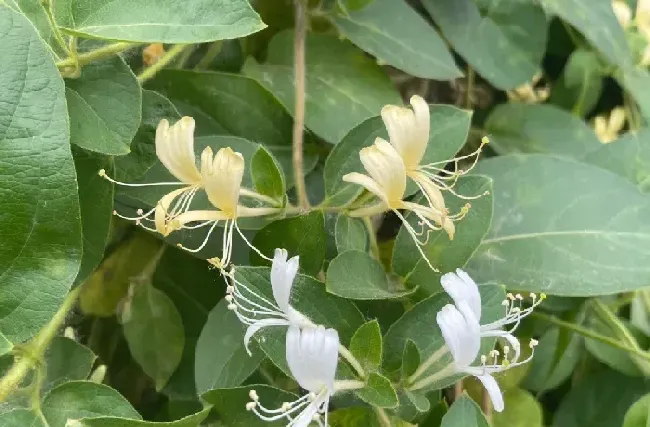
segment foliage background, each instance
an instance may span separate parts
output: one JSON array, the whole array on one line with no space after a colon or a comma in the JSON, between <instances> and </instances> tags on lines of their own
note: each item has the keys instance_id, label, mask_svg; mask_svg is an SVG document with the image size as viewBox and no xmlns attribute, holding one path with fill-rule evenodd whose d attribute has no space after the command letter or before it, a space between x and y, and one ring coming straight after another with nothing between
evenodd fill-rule
<instances>
[{"instance_id":1,"label":"foliage background","mask_svg":"<svg viewBox=\"0 0 650 427\"><path fill-rule=\"evenodd\" d=\"M647 195L650 172L650 77L642 59L647 46L641 14L623 28L609 0L327 0L307 4L304 178L312 209L299 215L243 225L255 245L267 254L279 246L301 256L301 277L294 296L298 307L338 330L347 346L362 325L378 378L391 377L402 368L404 342L429 343L440 337L432 315L426 329L408 315L414 307L440 307L439 275L426 268L396 218L390 215L365 222L345 216L342 207L358 198L360 190L340 180L345 173L362 170L357 151L385 132L378 114L384 104L401 104L415 93L431 102L431 162L474 150L484 134L492 140L486 154L471 176L458 183L463 193L476 194L489 189L490 195L476 201L453 241L436 234L424 249L443 273L462 266L481 282L497 309L502 285L511 291L546 292L550 299L519 330L520 337L541 339L534 361L499 378L506 397L506 412L492 415L476 382L465 380L466 396L455 395L453 387L413 397L387 383L335 400L332 426L374 425L467 426L644 426L648 423L650 343L650 200ZM296 201L293 161L295 5L289 0L169 0L161 3L142 0L5 0L0 2L0 197L0 317L1 425L63 427L70 418L85 426L133 426L262 425L243 409L252 383L266 402L279 404L298 389L283 365L282 336L270 331L250 358L243 349L241 325L225 306L223 280L203 261L222 246L218 237L195 257L174 247L177 242L201 242L202 235L186 233L164 241L110 215L153 205L163 193L117 189L96 174L102 167L121 180L147 182L169 177L155 155L153 140L157 122L189 115L197 120L196 148L231 146L247 158L245 185L271 196ZM268 289L267 265L240 241L235 246L235 262L250 285ZM625 123L607 122L616 106L624 111ZM370 409L379 406L388 421Z\"/></svg>"}]
</instances>

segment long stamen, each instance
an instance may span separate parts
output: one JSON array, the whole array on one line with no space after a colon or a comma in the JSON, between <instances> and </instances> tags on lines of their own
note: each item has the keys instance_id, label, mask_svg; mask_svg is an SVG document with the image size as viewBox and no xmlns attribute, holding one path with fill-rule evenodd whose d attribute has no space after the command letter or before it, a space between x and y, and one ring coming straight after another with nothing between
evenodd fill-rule
<instances>
[{"instance_id":1,"label":"long stamen","mask_svg":"<svg viewBox=\"0 0 650 427\"><path fill-rule=\"evenodd\" d=\"M272 261L274 260L270 258L261 253L262 252L253 245L252 245L242 232L239 227L236 221L235 222L235 226L238 233L248 246L262 258L268 261Z\"/></svg>"},{"instance_id":2,"label":"long stamen","mask_svg":"<svg viewBox=\"0 0 650 427\"><path fill-rule=\"evenodd\" d=\"M196 253L200 251L206 246L211 235L216 227L218 223L218 221L214 221L214 223L208 232L206 236L200 246L194 249L191 249L179 243L177 246L180 248L192 253Z\"/></svg>"},{"instance_id":3,"label":"long stamen","mask_svg":"<svg viewBox=\"0 0 650 427\"><path fill-rule=\"evenodd\" d=\"M101 169L98 171L98 175L112 183L123 186L132 187L158 186L164 186L171 185L169 186L177 185L175 186L182 185L187 185L186 183L180 182L166 182L144 183L127 183L115 180L107 175L105 169Z\"/></svg>"},{"instance_id":4,"label":"long stamen","mask_svg":"<svg viewBox=\"0 0 650 427\"><path fill-rule=\"evenodd\" d=\"M397 210L393 208L393 212L395 213L405 226L407 230L415 242L416 243L416 247L422 257L430 268L435 272L439 272L439 270L433 266L424 252L422 248L422 245L415 233L415 231L401 213Z\"/></svg>"}]
</instances>

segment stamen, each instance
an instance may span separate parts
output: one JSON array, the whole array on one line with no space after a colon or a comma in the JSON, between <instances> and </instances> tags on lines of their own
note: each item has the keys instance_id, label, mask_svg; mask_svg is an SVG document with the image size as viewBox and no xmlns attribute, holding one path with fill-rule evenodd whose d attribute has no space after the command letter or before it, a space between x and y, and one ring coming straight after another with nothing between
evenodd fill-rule
<instances>
[{"instance_id":1,"label":"stamen","mask_svg":"<svg viewBox=\"0 0 650 427\"><path fill-rule=\"evenodd\" d=\"M105 169L101 169L97 172L99 176L115 184L124 186L133 187L156 186L177 185L187 185L186 183L180 182L167 182L145 183L125 183L114 179L107 175Z\"/></svg>"}]
</instances>

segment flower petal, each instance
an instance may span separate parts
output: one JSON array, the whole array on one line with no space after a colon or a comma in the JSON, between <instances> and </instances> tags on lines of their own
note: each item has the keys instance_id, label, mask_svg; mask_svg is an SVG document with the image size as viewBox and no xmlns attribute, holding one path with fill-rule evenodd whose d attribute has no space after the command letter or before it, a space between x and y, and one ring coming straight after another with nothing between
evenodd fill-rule
<instances>
[{"instance_id":1,"label":"flower petal","mask_svg":"<svg viewBox=\"0 0 650 427\"><path fill-rule=\"evenodd\" d=\"M504 402L502 393L496 380L490 375L482 375L476 376L481 382L488 393L492 402L495 411L500 412L504 411Z\"/></svg>"},{"instance_id":2,"label":"flower petal","mask_svg":"<svg viewBox=\"0 0 650 427\"><path fill-rule=\"evenodd\" d=\"M379 186L385 195L389 205L394 206L400 203L404 195L406 188L406 172L403 160L393 146L381 138L377 138L372 146L364 148L360 150L360 158L363 165L370 176Z\"/></svg>"},{"instance_id":3,"label":"flower petal","mask_svg":"<svg viewBox=\"0 0 650 427\"><path fill-rule=\"evenodd\" d=\"M229 214L234 218L237 212L237 205L239 198L239 194L245 166L244 158L241 154L233 151L230 147L226 147L219 150L210 162L209 156L211 150L203 152L207 155L202 155L202 165L201 172L207 196L211 203L219 209Z\"/></svg>"},{"instance_id":4,"label":"flower petal","mask_svg":"<svg viewBox=\"0 0 650 427\"><path fill-rule=\"evenodd\" d=\"M467 367L475 360L480 348L480 327L471 310L465 302L460 304L460 309L451 304L447 304L437 313L436 320L439 326L445 341L454 359L456 366L460 369Z\"/></svg>"},{"instance_id":5,"label":"flower petal","mask_svg":"<svg viewBox=\"0 0 650 427\"><path fill-rule=\"evenodd\" d=\"M183 188L172 191L161 198L155 207L154 220L155 227L158 232L164 236L168 236L171 232L176 230L170 226L168 219L169 210L171 203L185 192L193 187L185 187Z\"/></svg>"},{"instance_id":6,"label":"flower petal","mask_svg":"<svg viewBox=\"0 0 650 427\"><path fill-rule=\"evenodd\" d=\"M481 299L478 287L471 277L467 273L460 269L457 269L455 273L451 272L443 275L440 280L441 285L454 301L457 305L461 301L466 301L477 319L481 319Z\"/></svg>"},{"instance_id":7,"label":"flower petal","mask_svg":"<svg viewBox=\"0 0 650 427\"><path fill-rule=\"evenodd\" d=\"M245 348L249 356L253 355L249 349L249 344L251 339L255 333L262 329L266 327L273 326L288 326L289 322L284 319L276 319L269 318L265 319L262 319L254 323L248 327L246 331L244 336L244 340Z\"/></svg>"},{"instance_id":8,"label":"flower petal","mask_svg":"<svg viewBox=\"0 0 650 427\"><path fill-rule=\"evenodd\" d=\"M332 391L338 360L338 352L339 342L338 333L333 329L326 329L321 326L301 329L296 326L290 326L286 338L286 360L292 374L301 387L311 392L318 393L325 388Z\"/></svg>"},{"instance_id":9,"label":"flower petal","mask_svg":"<svg viewBox=\"0 0 650 427\"><path fill-rule=\"evenodd\" d=\"M163 165L178 179L187 184L195 184L201 181L201 175L196 166L194 150L194 134L195 122L191 117L184 117L170 127L167 120L161 120L156 130L155 143L157 156Z\"/></svg>"},{"instance_id":10,"label":"flower petal","mask_svg":"<svg viewBox=\"0 0 650 427\"><path fill-rule=\"evenodd\" d=\"M288 313L291 289L299 266L299 257L296 256L287 261L288 254L285 249L276 248L271 270L271 282L273 294L277 304L284 313Z\"/></svg>"}]
</instances>

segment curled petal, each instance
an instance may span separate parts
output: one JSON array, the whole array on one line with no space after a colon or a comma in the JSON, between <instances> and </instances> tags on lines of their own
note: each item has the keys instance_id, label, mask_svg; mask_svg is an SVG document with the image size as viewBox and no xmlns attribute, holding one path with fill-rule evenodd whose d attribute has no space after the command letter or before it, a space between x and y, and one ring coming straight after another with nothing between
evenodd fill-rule
<instances>
[{"instance_id":1,"label":"curled petal","mask_svg":"<svg viewBox=\"0 0 650 427\"><path fill-rule=\"evenodd\" d=\"M363 165L370 176L382 190L382 192L385 196L387 201L391 206L400 202L403 198L406 187L406 172L403 160L399 155L393 146L381 138L377 138L374 145L360 150L360 158Z\"/></svg>"},{"instance_id":2,"label":"curled petal","mask_svg":"<svg viewBox=\"0 0 650 427\"><path fill-rule=\"evenodd\" d=\"M462 301L466 301L477 319L481 319L481 299L478 287L471 277L467 273L460 269L457 269L455 273L446 273L441 277L440 282L445 291L449 294L456 304L458 304Z\"/></svg>"},{"instance_id":3,"label":"curled petal","mask_svg":"<svg viewBox=\"0 0 650 427\"><path fill-rule=\"evenodd\" d=\"M205 153L205 157L202 153L202 167L201 172L206 193L211 203L219 209L229 214L233 217L236 215L240 189L245 165L243 156L239 153L233 151L230 147L226 147L219 150L210 162L209 156L210 152Z\"/></svg>"},{"instance_id":4,"label":"curled petal","mask_svg":"<svg viewBox=\"0 0 650 427\"><path fill-rule=\"evenodd\" d=\"M266 327L275 326L288 326L289 322L284 319L276 319L268 318L266 319L262 319L252 324L247 328L245 333L244 340L245 348L249 356L253 355L249 349L250 341L256 332Z\"/></svg>"},{"instance_id":5,"label":"curled petal","mask_svg":"<svg viewBox=\"0 0 650 427\"><path fill-rule=\"evenodd\" d=\"M194 143L194 134L195 122L191 117L184 117L170 127L168 121L163 119L159 124L156 130L155 143L157 156L161 162L168 170L172 174L181 181L187 184L195 184L201 181L201 175L195 164Z\"/></svg>"},{"instance_id":6,"label":"curled petal","mask_svg":"<svg viewBox=\"0 0 650 427\"><path fill-rule=\"evenodd\" d=\"M278 248L275 252L271 270L271 281L273 294L278 306L283 312L288 313L291 290L296 275L299 267L299 257L295 256L287 261L288 254L286 250Z\"/></svg>"},{"instance_id":7,"label":"curled petal","mask_svg":"<svg viewBox=\"0 0 650 427\"><path fill-rule=\"evenodd\" d=\"M495 380L490 374L476 376L481 382L488 393L492 402L495 411L500 412L504 411L504 399L498 384L496 380Z\"/></svg>"}]
</instances>

